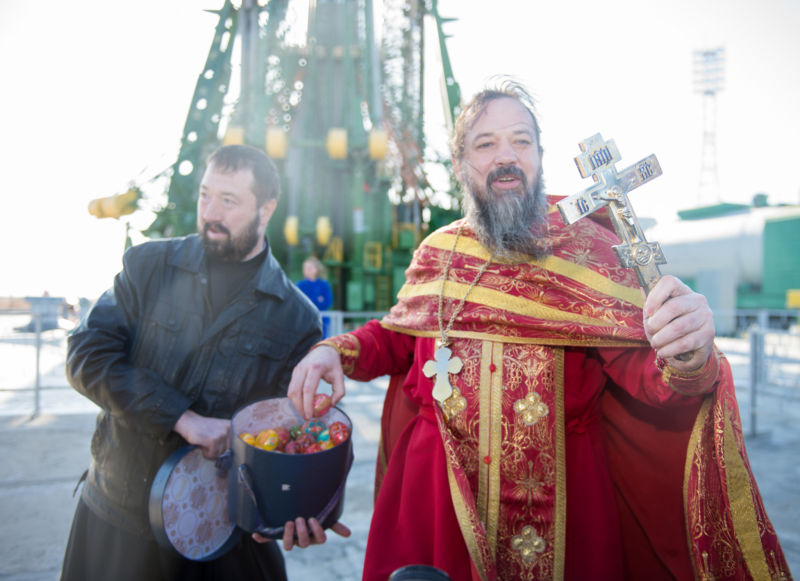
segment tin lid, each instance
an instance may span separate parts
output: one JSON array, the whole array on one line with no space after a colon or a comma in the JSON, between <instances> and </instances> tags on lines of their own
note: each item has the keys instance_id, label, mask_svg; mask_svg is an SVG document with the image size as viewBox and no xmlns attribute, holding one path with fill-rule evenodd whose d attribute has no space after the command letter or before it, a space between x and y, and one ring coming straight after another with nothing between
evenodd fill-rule
<instances>
[{"instance_id":1,"label":"tin lid","mask_svg":"<svg viewBox=\"0 0 800 581\"><path fill-rule=\"evenodd\" d=\"M240 538L242 531L230 519L228 507L228 471L217 469L218 462L204 457L199 447L187 445L174 452L161 466L152 484L149 503L149 512L151 527L158 542L165 547L170 547L189 560L204 561L215 559L227 552Z\"/></svg>"}]
</instances>

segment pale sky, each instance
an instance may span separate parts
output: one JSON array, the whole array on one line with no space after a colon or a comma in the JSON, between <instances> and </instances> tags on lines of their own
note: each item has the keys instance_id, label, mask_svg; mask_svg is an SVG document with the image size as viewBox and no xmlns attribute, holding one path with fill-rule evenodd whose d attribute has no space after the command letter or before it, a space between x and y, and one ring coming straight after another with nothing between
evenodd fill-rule
<instances>
[{"instance_id":1,"label":"pale sky","mask_svg":"<svg viewBox=\"0 0 800 581\"><path fill-rule=\"evenodd\" d=\"M531 0L440 0L440 14L459 19L446 27L453 68L465 96L473 94L491 75L506 74L520 78L538 98L546 180L549 192L568 195L591 185L580 177L573 161L581 140L597 132L615 140L622 157L619 170L655 152L665 174L630 195L638 214L669 221L677 210L697 206L702 136L701 97L692 91L692 50L725 46L725 86L717 98L717 152L722 201L747 203L756 192L766 192L771 203L800 203L800 176L796 153L800 122L800 3L796 0L632 0L535 2ZM0 66L4 80L0 93L3 227L0 234L0 296L51 295L94 298L108 286L120 266L126 221L98 220L87 213L88 200L125 191L130 181L140 181L169 166L175 158L190 99L211 42L216 16L203 11L220 8L223 0L140 0L134 3L109 0L0 0ZM133 229L150 224L149 214L129 217ZM431 78L429 88L436 91L438 78Z\"/></svg>"}]
</instances>

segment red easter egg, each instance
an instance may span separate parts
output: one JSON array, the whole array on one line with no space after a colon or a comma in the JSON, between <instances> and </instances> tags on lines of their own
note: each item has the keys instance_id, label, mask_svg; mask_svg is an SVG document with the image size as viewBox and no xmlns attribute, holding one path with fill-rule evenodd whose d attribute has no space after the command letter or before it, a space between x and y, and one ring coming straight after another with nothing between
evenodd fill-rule
<instances>
[{"instance_id":1,"label":"red easter egg","mask_svg":"<svg viewBox=\"0 0 800 581\"><path fill-rule=\"evenodd\" d=\"M321 451L322 451L322 443L316 442L314 442L305 448L303 452L304 454L308 454L315 453Z\"/></svg>"},{"instance_id":2,"label":"red easter egg","mask_svg":"<svg viewBox=\"0 0 800 581\"><path fill-rule=\"evenodd\" d=\"M303 433L295 440L299 453L305 453L306 448L315 443L315 438L312 434Z\"/></svg>"},{"instance_id":3,"label":"red easter egg","mask_svg":"<svg viewBox=\"0 0 800 581\"><path fill-rule=\"evenodd\" d=\"M317 417L323 416L330 409L331 405L331 399L329 395L319 393L314 395L313 406L314 416Z\"/></svg>"},{"instance_id":4,"label":"red easter egg","mask_svg":"<svg viewBox=\"0 0 800 581\"><path fill-rule=\"evenodd\" d=\"M340 421L336 421L331 424L328 429L330 435L330 439L334 444L338 444L346 440L349 435L350 431L346 424Z\"/></svg>"},{"instance_id":5,"label":"red easter egg","mask_svg":"<svg viewBox=\"0 0 800 581\"><path fill-rule=\"evenodd\" d=\"M292 439L290 433L288 429L283 427L274 428L276 432L280 441L280 447L284 446Z\"/></svg>"}]
</instances>

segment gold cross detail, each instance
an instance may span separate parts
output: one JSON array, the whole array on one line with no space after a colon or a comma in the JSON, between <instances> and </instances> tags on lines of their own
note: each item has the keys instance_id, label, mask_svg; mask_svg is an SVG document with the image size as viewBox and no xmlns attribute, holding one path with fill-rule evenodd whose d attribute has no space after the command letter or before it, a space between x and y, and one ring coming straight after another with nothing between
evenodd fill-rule
<instances>
[{"instance_id":1,"label":"gold cross detail","mask_svg":"<svg viewBox=\"0 0 800 581\"><path fill-rule=\"evenodd\" d=\"M536 530L531 526L524 526L520 533L512 537L511 542L512 549L519 551L523 561L528 562L533 562L538 556L538 554L544 551L546 544L545 540L537 534Z\"/></svg>"},{"instance_id":2,"label":"gold cross detail","mask_svg":"<svg viewBox=\"0 0 800 581\"><path fill-rule=\"evenodd\" d=\"M515 412L520 414L524 423L529 426L536 424L538 420L545 416L549 413L549 407L541 399L538 393L532 392L527 395L524 399L517 400L514 405Z\"/></svg>"}]
</instances>

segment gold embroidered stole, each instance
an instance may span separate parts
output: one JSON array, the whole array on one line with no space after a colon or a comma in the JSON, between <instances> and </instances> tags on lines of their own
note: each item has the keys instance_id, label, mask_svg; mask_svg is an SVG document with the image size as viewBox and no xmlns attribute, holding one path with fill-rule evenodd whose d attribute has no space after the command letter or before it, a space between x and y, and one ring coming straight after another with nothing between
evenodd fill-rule
<instances>
[{"instance_id":1,"label":"gold embroidered stole","mask_svg":"<svg viewBox=\"0 0 800 581\"><path fill-rule=\"evenodd\" d=\"M522 346L490 341L458 341L458 355L465 361L463 373L453 377L456 389L464 400L464 411L448 419L436 408L448 462L448 473L454 505L468 549L483 579L509 578L520 579L557 579L563 577L566 514L563 388L563 349L544 346Z\"/></svg>"},{"instance_id":2,"label":"gold embroidered stole","mask_svg":"<svg viewBox=\"0 0 800 581\"><path fill-rule=\"evenodd\" d=\"M694 568L698 579L735 579L746 578L788 581L791 577L774 528L768 517L755 481L746 452L740 417L728 361L723 357L721 381L713 396L706 399L696 418L689 442L684 473L684 498L688 540Z\"/></svg>"}]
</instances>

